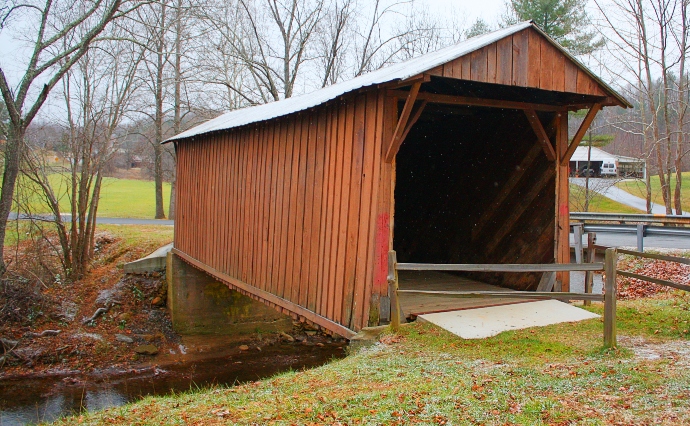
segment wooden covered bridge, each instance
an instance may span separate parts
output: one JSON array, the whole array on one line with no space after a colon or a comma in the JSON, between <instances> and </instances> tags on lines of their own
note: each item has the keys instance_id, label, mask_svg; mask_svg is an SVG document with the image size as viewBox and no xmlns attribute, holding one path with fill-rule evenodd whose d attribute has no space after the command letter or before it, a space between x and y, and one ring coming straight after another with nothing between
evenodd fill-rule
<instances>
[{"instance_id":1,"label":"wooden covered bridge","mask_svg":"<svg viewBox=\"0 0 690 426\"><path fill-rule=\"evenodd\" d=\"M569 263L568 161L598 110L605 106L629 106L626 100L599 79L531 22L525 22L299 97L227 113L172 138L177 152L177 206L173 254L240 292L301 319L347 337L362 328L390 321L387 257L393 248L401 262L456 263ZM471 278L513 289L534 290L541 276L534 273L512 274L476 274ZM568 111L589 109L584 122L569 143ZM567 292L569 276L562 273L557 280Z\"/></svg>"}]
</instances>

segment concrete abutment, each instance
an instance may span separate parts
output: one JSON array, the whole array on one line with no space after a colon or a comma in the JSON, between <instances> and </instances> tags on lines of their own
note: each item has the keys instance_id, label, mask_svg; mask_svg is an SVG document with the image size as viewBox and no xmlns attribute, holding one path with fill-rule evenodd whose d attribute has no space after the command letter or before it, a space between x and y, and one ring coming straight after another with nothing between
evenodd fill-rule
<instances>
[{"instance_id":1,"label":"concrete abutment","mask_svg":"<svg viewBox=\"0 0 690 426\"><path fill-rule=\"evenodd\" d=\"M291 318L251 298L231 289L224 283L184 262L179 256L169 251L166 261L166 278L168 287L167 304L170 312L174 330L181 335L204 334L212 334L239 335L257 333L267 333L291 330L293 326Z\"/></svg>"}]
</instances>

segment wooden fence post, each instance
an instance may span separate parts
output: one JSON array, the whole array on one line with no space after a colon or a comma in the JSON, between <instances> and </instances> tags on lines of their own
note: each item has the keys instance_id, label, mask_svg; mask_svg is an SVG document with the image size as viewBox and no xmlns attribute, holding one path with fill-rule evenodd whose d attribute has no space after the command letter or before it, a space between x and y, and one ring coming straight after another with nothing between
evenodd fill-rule
<instances>
[{"instance_id":1,"label":"wooden fence post","mask_svg":"<svg viewBox=\"0 0 690 426\"><path fill-rule=\"evenodd\" d=\"M595 234L590 232L586 235L588 235L587 256L588 258L587 263L594 263L596 254L596 250L594 246ZM586 271L585 275L584 288L584 292L590 294L592 293L593 281L593 271ZM591 306L591 301L585 299L584 306Z\"/></svg>"},{"instance_id":2,"label":"wooden fence post","mask_svg":"<svg viewBox=\"0 0 690 426\"><path fill-rule=\"evenodd\" d=\"M614 348L617 346L616 331L616 282L617 252L616 248L608 248L605 252L605 270L606 278L605 285L604 308L604 346L607 348Z\"/></svg>"},{"instance_id":3,"label":"wooden fence post","mask_svg":"<svg viewBox=\"0 0 690 426\"><path fill-rule=\"evenodd\" d=\"M391 312L391 328L396 332L399 330L401 317L398 296L398 277L396 251L390 250L388 258L388 270L389 268L388 281L390 294Z\"/></svg>"}]
</instances>

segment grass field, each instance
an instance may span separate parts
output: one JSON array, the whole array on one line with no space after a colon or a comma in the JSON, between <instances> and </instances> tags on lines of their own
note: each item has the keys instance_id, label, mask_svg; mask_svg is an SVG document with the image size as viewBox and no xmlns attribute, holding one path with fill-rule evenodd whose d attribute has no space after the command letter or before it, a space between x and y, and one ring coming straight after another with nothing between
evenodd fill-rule
<instances>
[{"instance_id":1,"label":"grass field","mask_svg":"<svg viewBox=\"0 0 690 426\"><path fill-rule=\"evenodd\" d=\"M106 217L139 218L153 219L155 215L155 189L153 181L149 181L128 179L104 178L102 185L98 212L97 216ZM69 213L70 198L67 191L69 187L61 176L53 173L49 178L51 185L59 195L62 213ZM48 208L44 201L38 196L32 196L31 205L36 213L48 213ZM170 184L165 182L163 188L164 208L167 217L170 197Z\"/></svg>"},{"instance_id":2,"label":"grass field","mask_svg":"<svg viewBox=\"0 0 690 426\"><path fill-rule=\"evenodd\" d=\"M385 335L376 346L355 352L346 358L312 370L282 374L270 379L229 388L217 387L163 397L148 397L137 403L62 420L63 424L275 424L497 424L688 424L690 420L690 373L687 347L690 299L675 298L621 301L618 307L620 350L607 351L602 348L602 321L594 320L509 332L485 340L463 340L431 325L416 324L403 327L400 333ZM600 303L589 308L598 314L603 311Z\"/></svg>"},{"instance_id":3,"label":"grass field","mask_svg":"<svg viewBox=\"0 0 690 426\"><path fill-rule=\"evenodd\" d=\"M616 186L634 195L644 199L646 198L646 188L643 180L631 180L627 181L619 182ZM690 211L690 172L682 172L682 184L681 188L682 206L684 211ZM663 198L660 191L660 182L658 176L651 176L650 180L652 189L652 201L656 204L664 206ZM672 193L671 197L673 198L673 194L675 190L675 174L673 174L671 183Z\"/></svg>"},{"instance_id":4,"label":"grass field","mask_svg":"<svg viewBox=\"0 0 690 426\"><path fill-rule=\"evenodd\" d=\"M589 210L591 212L606 213L627 213L632 214L639 213L643 213L642 211L626 205L617 202L609 198L603 196L599 194L594 194L590 201ZM572 184L570 186L570 211L575 212L582 211L582 207L583 201L574 199L578 194L582 193L582 188L576 185Z\"/></svg>"}]
</instances>

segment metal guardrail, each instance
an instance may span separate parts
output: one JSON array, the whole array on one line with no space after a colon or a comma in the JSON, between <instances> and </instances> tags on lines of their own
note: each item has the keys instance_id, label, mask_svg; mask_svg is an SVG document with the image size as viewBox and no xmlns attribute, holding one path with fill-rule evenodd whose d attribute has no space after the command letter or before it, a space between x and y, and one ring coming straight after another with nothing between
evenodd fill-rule
<instances>
[{"instance_id":1,"label":"metal guardrail","mask_svg":"<svg viewBox=\"0 0 690 426\"><path fill-rule=\"evenodd\" d=\"M639 252L644 252L644 236L663 236L690 237L690 216L668 215L630 214L577 212L570 213L571 227L577 241L577 235L581 236L585 233L600 232L637 234L637 248ZM661 226L649 225L652 223L675 226ZM618 222L616 223L586 223L588 222Z\"/></svg>"},{"instance_id":2,"label":"metal guardrail","mask_svg":"<svg viewBox=\"0 0 690 426\"><path fill-rule=\"evenodd\" d=\"M397 263L396 251L390 251L388 259L389 267L388 283L390 287L391 301L391 326L395 331L399 328L402 314L398 294L403 293L410 293L470 298L487 297L513 297L537 299L578 300L590 301L595 300L604 302L604 343L606 347L616 347L616 272L617 252L615 248L607 248L604 263L548 264L439 264ZM477 291L472 292L462 291L414 290L400 290L398 284L398 274L399 270L410 270L480 272L543 272L544 274L537 291L513 291L509 292ZM549 282L552 288L556 272L575 271L601 271L605 271L606 278L604 295L596 295L591 293L575 293L555 291L546 286L544 291L539 291L543 283ZM551 273L551 279L546 275Z\"/></svg>"},{"instance_id":3,"label":"metal guardrail","mask_svg":"<svg viewBox=\"0 0 690 426\"><path fill-rule=\"evenodd\" d=\"M690 216L678 215L665 215L643 214L630 214L608 213L580 212L570 212L570 221L579 221L584 222L588 221L607 222L617 222L622 224L631 222L654 223L686 225L690 225Z\"/></svg>"}]
</instances>

